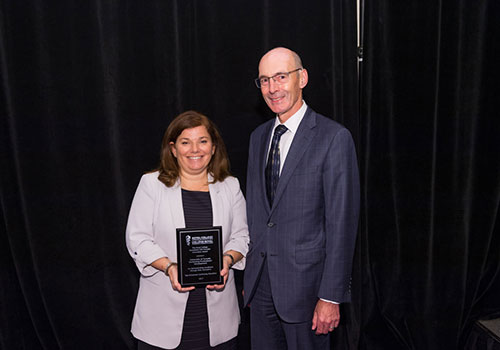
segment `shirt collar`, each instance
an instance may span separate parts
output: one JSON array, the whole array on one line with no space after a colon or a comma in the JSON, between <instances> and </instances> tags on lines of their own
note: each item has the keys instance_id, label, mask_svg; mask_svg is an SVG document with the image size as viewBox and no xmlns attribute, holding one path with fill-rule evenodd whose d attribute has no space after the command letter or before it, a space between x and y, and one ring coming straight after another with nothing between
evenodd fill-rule
<instances>
[{"instance_id":1,"label":"shirt collar","mask_svg":"<svg viewBox=\"0 0 500 350\"><path fill-rule=\"evenodd\" d=\"M303 99L303 103L300 109L293 115L282 124L287 127L288 130L295 134L304 116L307 109L307 105ZM274 125L273 130L281 123L278 117L279 116L276 116Z\"/></svg>"}]
</instances>

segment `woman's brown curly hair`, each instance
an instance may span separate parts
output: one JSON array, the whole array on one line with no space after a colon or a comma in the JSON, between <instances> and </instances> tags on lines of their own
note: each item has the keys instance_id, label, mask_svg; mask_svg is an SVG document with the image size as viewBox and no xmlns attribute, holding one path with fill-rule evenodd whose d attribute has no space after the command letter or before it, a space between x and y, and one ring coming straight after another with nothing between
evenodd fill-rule
<instances>
[{"instance_id":1,"label":"woman's brown curly hair","mask_svg":"<svg viewBox=\"0 0 500 350\"><path fill-rule=\"evenodd\" d=\"M200 126L205 126L211 138L212 143L215 147L215 152L210 161L208 167L208 171L213 177L213 182L222 181L227 177L231 175L229 161L223 140L215 124L206 116L198 112L190 110L182 113L175 118L170 124L165 132L162 143L160 158L160 166L154 171L159 171L158 179L168 187L172 187L176 182L179 176L179 166L176 157L173 156L171 149L171 142L175 143L179 136L184 130Z\"/></svg>"}]
</instances>

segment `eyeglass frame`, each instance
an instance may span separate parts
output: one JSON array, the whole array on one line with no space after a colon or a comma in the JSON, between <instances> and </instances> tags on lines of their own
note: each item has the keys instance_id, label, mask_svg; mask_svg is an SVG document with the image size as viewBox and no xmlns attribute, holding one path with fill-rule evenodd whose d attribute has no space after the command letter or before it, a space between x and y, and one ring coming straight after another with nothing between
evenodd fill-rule
<instances>
[{"instance_id":1,"label":"eyeglass frame","mask_svg":"<svg viewBox=\"0 0 500 350\"><path fill-rule=\"evenodd\" d=\"M272 79L275 83L280 85L285 83L278 82L276 79L277 76L282 75L286 75L287 77L288 78L290 74L304 69L305 68L301 67L291 71L285 72L279 72L274 75L270 77L264 76L259 77L255 79L254 80L256 86L260 89L263 87L261 86L269 86L270 80ZM266 78L269 79L268 82L268 84L264 85L261 84L260 81L262 78Z\"/></svg>"}]
</instances>

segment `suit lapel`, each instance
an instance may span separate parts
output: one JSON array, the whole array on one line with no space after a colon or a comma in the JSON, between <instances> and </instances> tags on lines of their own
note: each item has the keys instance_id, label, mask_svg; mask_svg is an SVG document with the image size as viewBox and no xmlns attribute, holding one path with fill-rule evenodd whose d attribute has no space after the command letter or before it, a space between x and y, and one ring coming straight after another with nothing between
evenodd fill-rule
<instances>
[{"instance_id":1,"label":"suit lapel","mask_svg":"<svg viewBox=\"0 0 500 350\"><path fill-rule=\"evenodd\" d=\"M285 188L290 179L290 178L300 161L305 152L310 145L314 138L316 122L316 118L312 109L308 108L300 124L296 134L293 140L287 156L281 173L272 208L271 209L271 215L281 198Z\"/></svg>"},{"instance_id":2,"label":"suit lapel","mask_svg":"<svg viewBox=\"0 0 500 350\"><path fill-rule=\"evenodd\" d=\"M267 163L267 153L271 139L273 128L275 121L274 117L268 124L264 131L260 137L259 148L260 146L259 153L259 166L258 173L260 177L259 179L260 185L261 198L264 198L265 205L268 211L271 209L269 205L269 201L267 200L266 183L265 174L265 170Z\"/></svg>"}]
</instances>

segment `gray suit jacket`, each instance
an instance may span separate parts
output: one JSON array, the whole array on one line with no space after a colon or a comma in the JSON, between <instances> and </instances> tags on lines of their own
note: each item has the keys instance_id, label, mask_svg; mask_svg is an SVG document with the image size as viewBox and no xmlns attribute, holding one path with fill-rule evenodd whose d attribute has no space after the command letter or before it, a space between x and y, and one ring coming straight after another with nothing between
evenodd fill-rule
<instances>
[{"instance_id":1,"label":"gray suit jacket","mask_svg":"<svg viewBox=\"0 0 500 350\"><path fill-rule=\"evenodd\" d=\"M359 214L359 176L355 148L351 135L347 129L332 120L320 115L308 108L294 138L283 167L272 208L268 203L265 187L265 174L266 157L274 120L264 123L251 134L247 181L247 213L250 236L250 245L244 279L245 304L251 303L263 262L267 261L274 303L280 317L287 322L303 322L311 320L318 297L341 303L350 301L350 280Z\"/></svg>"},{"instance_id":2,"label":"gray suit jacket","mask_svg":"<svg viewBox=\"0 0 500 350\"><path fill-rule=\"evenodd\" d=\"M173 261L177 261L176 242L176 229L185 227L181 190L179 183L169 188L158 180L158 172L143 175L131 205L126 231L126 242L128 250L141 274L139 290L132 323L132 332L135 337L150 344L164 348L176 348L180 342L188 293L179 293L172 288L169 278L149 264L161 257L168 257ZM213 225L222 226L223 236L223 251L234 250L246 255L248 248L248 234L245 202L237 178L229 177L223 181L209 185L213 214ZM233 271L231 269L224 291L206 291L210 336L210 344L214 346L230 339L237 335L240 318ZM245 258L232 267L240 270L245 267Z\"/></svg>"}]
</instances>

